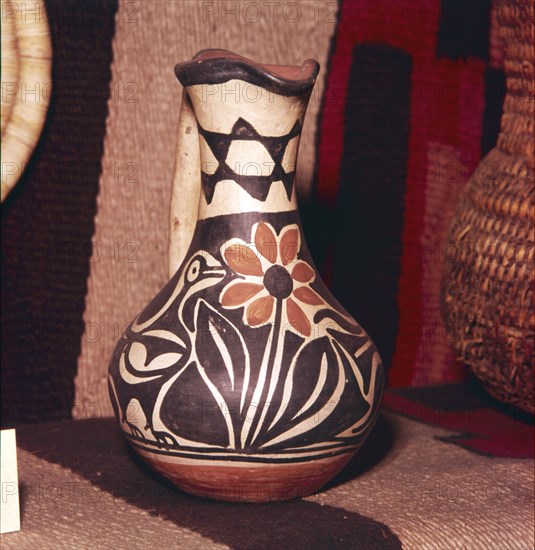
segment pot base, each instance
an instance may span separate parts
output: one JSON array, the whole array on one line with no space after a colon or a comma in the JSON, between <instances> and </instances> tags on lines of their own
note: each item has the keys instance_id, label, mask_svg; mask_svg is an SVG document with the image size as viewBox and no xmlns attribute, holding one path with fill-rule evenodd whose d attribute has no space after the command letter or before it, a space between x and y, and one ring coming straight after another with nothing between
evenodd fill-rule
<instances>
[{"instance_id":1,"label":"pot base","mask_svg":"<svg viewBox=\"0 0 535 550\"><path fill-rule=\"evenodd\" d=\"M265 463L235 462L228 464L210 462L206 460L168 461L152 454L141 452L136 449L144 460L159 473L183 491L204 498L235 502L268 502L289 500L309 495L319 490L343 469L355 453L353 452L307 462L289 463Z\"/></svg>"}]
</instances>

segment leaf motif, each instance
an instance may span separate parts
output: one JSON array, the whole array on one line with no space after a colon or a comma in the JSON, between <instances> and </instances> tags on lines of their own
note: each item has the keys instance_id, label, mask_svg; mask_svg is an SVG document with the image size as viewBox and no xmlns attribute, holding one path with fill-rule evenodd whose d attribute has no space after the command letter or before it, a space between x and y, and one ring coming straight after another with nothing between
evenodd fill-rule
<instances>
[{"instance_id":1,"label":"leaf motif","mask_svg":"<svg viewBox=\"0 0 535 550\"><path fill-rule=\"evenodd\" d=\"M165 353L156 357L146 366L146 370L149 371L160 369L165 369L170 367L177 363L181 359L182 355L181 353Z\"/></svg>"},{"instance_id":2,"label":"leaf motif","mask_svg":"<svg viewBox=\"0 0 535 550\"><path fill-rule=\"evenodd\" d=\"M341 350L347 358L351 366L352 370L361 392L365 397L368 392L371 382L371 376L372 370L368 367L372 362L373 355L376 351L375 347L369 337L365 333L361 336L351 335L329 328L327 332L332 336L333 341L341 346Z\"/></svg>"},{"instance_id":3,"label":"leaf motif","mask_svg":"<svg viewBox=\"0 0 535 550\"><path fill-rule=\"evenodd\" d=\"M134 342L131 346L128 354L128 358L130 363L135 370L141 371L145 370L145 365L147 357L147 351L146 347L142 344L138 342Z\"/></svg>"},{"instance_id":4,"label":"leaf motif","mask_svg":"<svg viewBox=\"0 0 535 550\"><path fill-rule=\"evenodd\" d=\"M186 345L182 339L176 334L172 332L166 330L160 329L156 329L154 330L150 330L143 333L143 336L148 336L165 340L172 342L178 345L182 349L186 349Z\"/></svg>"},{"instance_id":5,"label":"leaf motif","mask_svg":"<svg viewBox=\"0 0 535 550\"><path fill-rule=\"evenodd\" d=\"M182 358L182 353L166 353L156 356L147 366L147 349L141 342L134 342L131 346L129 351L128 358L132 366L136 371L145 372L169 368L178 362Z\"/></svg>"},{"instance_id":6,"label":"leaf motif","mask_svg":"<svg viewBox=\"0 0 535 550\"><path fill-rule=\"evenodd\" d=\"M286 383L292 386L292 394L289 405L284 415L286 421L281 421L269 435L262 447L271 447L280 443L287 445L288 440L294 440L293 444L299 446L308 442L308 434L313 431L322 433L324 437L330 437L332 430L337 431L337 425L340 421L340 399L344 391L345 383L345 374L342 362L326 338L321 338L305 346L299 354L294 368L289 371ZM311 371L312 366L314 375L309 377L309 384L303 389L301 384L294 384L293 380L303 380L305 373Z\"/></svg>"},{"instance_id":7,"label":"leaf motif","mask_svg":"<svg viewBox=\"0 0 535 550\"><path fill-rule=\"evenodd\" d=\"M208 387L214 399L222 409L226 423L231 447L236 447L236 436L242 423L242 416L250 375L250 367L248 351L242 336L233 324L222 316L219 312L203 300L199 300L196 309L195 323L196 329L195 354L197 361L197 367L201 376Z\"/></svg>"},{"instance_id":8,"label":"leaf motif","mask_svg":"<svg viewBox=\"0 0 535 550\"><path fill-rule=\"evenodd\" d=\"M164 384L155 406L153 416L159 420L154 423L154 427L160 430L164 429L170 431L181 444L199 447L214 447L227 448L230 444L227 425L221 410L220 403L213 398L213 394L196 366L196 362L192 362L182 369L174 378Z\"/></svg>"},{"instance_id":9,"label":"leaf motif","mask_svg":"<svg viewBox=\"0 0 535 550\"><path fill-rule=\"evenodd\" d=\"M137 384L144 383L161 378L162 375L148 376L136 369L135 374L129 369L126 361L125 352L123 352L119 359L119 375L123 381L129 384ZM136 376L140 374L142 376Z\"/></svg>"},{"instance_id":10,"label":"leaf motif","mask_svg":"<svg viewBox=\"0 0 535 550\"><path fill-rule=\"evenodd\" d=\"M367 391L365 392L363 378L359 368L357 354L351 355L342 347L337 342L336 345L346 357L355 375L355 379L362 393L363 398L368 407L366 411L348 428L339 434L339 437L348 437L360 434L364 434L370 427L380 402L380 397L378 398L377 393L382 394L384 382L383 377L382 361L377 351L372 351L370 375L370 383Z\"/></svg>"},{"instance_id":11,"label":"leaf motif","mask_svg":"<svg viewBox=\"0 0 535 550\"><path fill-rule=\"evenodd\" d=\"M338 382L339 371L334 351L327 338L324 337L313 341L301 348L292 361L285 378L282 393L281 404L277 412L273 414L271 424L268 431L268 438L272 438L277 434L299 421L314 415L325 403L333 393Z\"/></svg>"},{"instance_id":12,"label":"leaf motif","mask_svg":"<svg viewBox=\"0 0 535 550\"><path fill-rule=\"evenodd\" d=\"M306 412L316 403L325 384L327 377L328 363L326 353L322 354L320 370L316 384L309 398L305 404L301 408L293 417L292 420L300 416Z\"/></svg>"},{"instance_id":13,"label":"leaf motif","mask_svg":"<svg viewBox=\"0 0 535 550\"><path fill-rule=\"evenodd\" d=\"M297 447L307 446L308 442L317 438L323 441L337 437L355 437L355 428L369 424L371 406L368 401L373 398L374 388L369 389L370 396L362 394L362 382L355 376L350 354L336 341L330 337L324 337L303 346L292 362L285 379L282 400L282 406L277 413L267 433L260 442L262 448L272 448L278 445ZM373 379L376 371L380 371L379 367L374 367Z\"/></svg>"}]
</instances>

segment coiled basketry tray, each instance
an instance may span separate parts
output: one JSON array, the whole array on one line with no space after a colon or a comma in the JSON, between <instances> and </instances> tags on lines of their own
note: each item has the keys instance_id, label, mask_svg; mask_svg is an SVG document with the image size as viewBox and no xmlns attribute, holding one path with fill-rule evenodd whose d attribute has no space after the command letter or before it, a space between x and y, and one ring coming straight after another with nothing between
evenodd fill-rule
<instances>
[{"instance_id":1,"label":"coiled basketry tray","mask_svg":"<svg viewBox=\"0 0 535 550\"><path fill-rule=\"evenodd\" d=\"M36 144L42 130L51 95L51 78L52 50L44 2L34 1L11 1L1 1L1 71L2 75L1 138L2 175L1 180L1 196L2 202L17 183Z\"/></svg>"}]
</instances>

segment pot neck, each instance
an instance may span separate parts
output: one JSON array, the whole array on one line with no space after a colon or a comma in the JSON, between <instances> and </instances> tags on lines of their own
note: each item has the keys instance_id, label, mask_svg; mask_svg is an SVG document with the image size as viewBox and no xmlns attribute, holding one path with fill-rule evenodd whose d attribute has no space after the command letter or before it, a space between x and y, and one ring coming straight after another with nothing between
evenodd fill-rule
<instances>
[{"instance_id":1,"label":"pot neck","mask_svg":"<svg viewBox=\"0 0 535 550\"><path fill-rule=\"evenodd\" d=\"M297 209L295 179L298 149L305 112L317 72L317 62L307 61L300 67L285 67L260 65L225 51L226 57L214 57L214 51L208 51L203 58L176 66L175 72L185 86L193 108L198 130L202 190L200 196L198 218L203 219L219 215L246 212L279 212Z\"/></svg>"}]
</instances>

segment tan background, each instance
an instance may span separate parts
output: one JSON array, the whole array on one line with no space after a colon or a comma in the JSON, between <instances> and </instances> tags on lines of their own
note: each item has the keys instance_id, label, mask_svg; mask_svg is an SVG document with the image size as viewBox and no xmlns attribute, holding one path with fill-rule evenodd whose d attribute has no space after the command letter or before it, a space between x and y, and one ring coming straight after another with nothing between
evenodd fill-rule
<instances>
[{"instance_id":1,"label":"tan background","mask_svg":"<svg viewBox=\"0 0 535 550\"><path fill-rule=\"evenodd\" d=\"M168 215L178 119L182 90L172 71L175 63L191 58L198 50L206 48L225 48L264 63L299 64L309 56L317 59L322 67L309 107L301 142L297 182L299 193L305 197L311 185L314 167L316 122L321 100L330 40L335 28L337 3L333 1L310 1L270 3L245 1L231 2L187 0L138 2L124 0L119 3L113 49L112 80L95 233L84 319L86 327L79 359L75 401L73 413L75 417L99 416L112 413L107 393L107 367L114 345L126 325L167 281ZM238 10L229 12L237 4Z\"/></svg>"}]
</instances>

